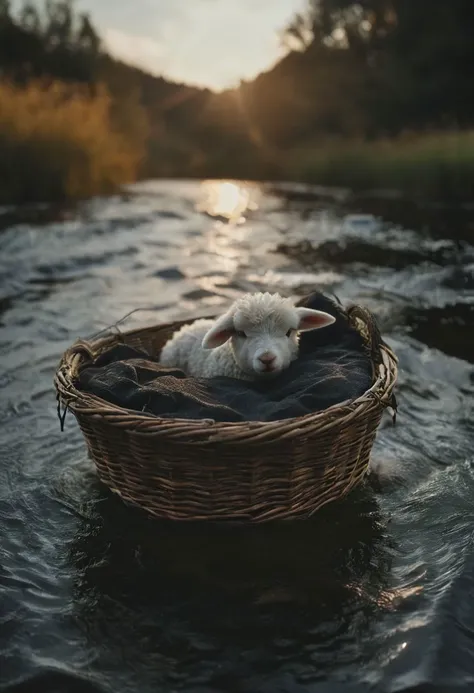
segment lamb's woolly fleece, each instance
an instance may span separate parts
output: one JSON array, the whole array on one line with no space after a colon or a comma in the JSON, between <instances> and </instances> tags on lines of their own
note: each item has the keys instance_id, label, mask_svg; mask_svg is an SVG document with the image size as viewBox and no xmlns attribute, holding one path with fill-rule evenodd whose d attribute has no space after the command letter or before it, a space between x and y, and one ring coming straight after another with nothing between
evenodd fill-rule
<instances>
[{"instance_id":1,"label":"lamb's woolly fleece","mask_svg":"<svg viewBox=\"0 0 474 693\"><path fill-rule=\"evenodd\" d=\"M251 379L250 375L244 374L235 361L231 342L229 341L214 350L205 350L202 346L203 338L215 324L215 320L209 319L200 319L189 325L182 326L166 344L161 352L160 363L165 366L179 368L192 377L210 378L219 375L236 378Z\"/></svg>"},{"instance_id":2,"label":"lamb's woolly fleece","mask_svg":"<svg viewBox=\"0 0 474 693\"><path fill-rule=\"evenodd\" d=\"M258 361L259 355L270 352L275 355L276 373L285 368L298 356L298 329L301 318L298 311L317 312L302 308L296 308L290 299L284 298L277 294L259 293L244 295L235 302L226 313L216 320L202 319L180 329L167 343L162 350L160 361L164 366L179 368L192 377L208 378L218 376L224 376L250 380L260 375L265 375L262 364ZM215 334L229 333L227 337L219 340ZM249 338L242 338L237 335L243 331ZM319 312L322 316L326 315L332 321L332 316ZM216 338L219 345L215 346ZM287 336L289 329L291 334Z\"/></svg>"}]
</instances>

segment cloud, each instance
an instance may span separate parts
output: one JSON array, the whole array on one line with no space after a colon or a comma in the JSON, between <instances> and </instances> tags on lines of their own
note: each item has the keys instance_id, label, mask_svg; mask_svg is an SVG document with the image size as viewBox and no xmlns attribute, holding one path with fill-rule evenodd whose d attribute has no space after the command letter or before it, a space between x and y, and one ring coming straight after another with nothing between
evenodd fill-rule
<instances>
[{"instance_id":1,"label":"cloud","mask_svg":"<svg viewBox=\"0 0 474 693\"><path fill-rule=\"evenodd\" d=\"M114 0L80 0L78 7L90 10L102 33L106 44L115 55L155 73L164 74L175 80L220 88L235 84L241 79L248 79L265 69L281 55L277 31L284 26L294 12L306 5L305 0L200 0L136 0L129 2Z\"/></svg>"},{"instance_id":2,"label":"cloud","mask_svg":"<svg viewBox=\"0 0 474 693\"><path fill-rule=\"evenodd\" d=\"M162 60L165 52L165 47L155 40L145 36L140 36L124 32L118 29L108 28L103 35L104 44L109 52L116 57L126 62L132 63L137 66L146 69L156 69Z\"/></svg>"}]
</instances>

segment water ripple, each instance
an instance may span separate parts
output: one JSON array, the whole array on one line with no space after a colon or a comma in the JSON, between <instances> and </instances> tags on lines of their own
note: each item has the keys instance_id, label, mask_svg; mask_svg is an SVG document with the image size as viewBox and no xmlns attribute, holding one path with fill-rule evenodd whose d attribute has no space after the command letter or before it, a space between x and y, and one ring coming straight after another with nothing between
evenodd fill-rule
<instances>
[{"instance_id":1,"label":"water ripple","mask_svg":"<svg viewBox=\"0 0 474 693\"><path fill-rule=\"evenodd\" d=\"M0 220L0 446L0 689L8 691L147 691L328 693L365 691L369 683L381 690L470 690L474 684L472 502L474 483L474 362L472 350L474 249L465 225L472 223L468 209L456 216L452 237L446 238L446 213L414 210L413 224L402 201L361 200L351 209L348 192L283 185L277 188L183 181L144 182L115 197L93 200L69 210L7 210ZM87 337L127 317L122 326L130 327L219 310L242 291L270 290L298 296L315 287L335 292L345 301L364 303L377 314L384 333L400 358L398 425L384 420L374 448L371 481L345 501L323 510L311 522L235 530L159 523L126 506L100 486L77 425L67 416L65 433L59 431L51 380L61 352L79 336Z\"/></svg>"}]
</instances>

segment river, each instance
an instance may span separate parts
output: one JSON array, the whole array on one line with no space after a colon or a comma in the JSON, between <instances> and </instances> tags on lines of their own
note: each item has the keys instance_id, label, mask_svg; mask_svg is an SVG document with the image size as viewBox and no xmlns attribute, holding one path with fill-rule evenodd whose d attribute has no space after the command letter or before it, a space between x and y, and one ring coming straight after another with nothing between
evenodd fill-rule
<instances>
[{"instance_id":1,"label":"river","mask_svg":"<svg viewBox=\"0 0 474 693\"><path fill-rule=\"evenodd\" d=\"M258 693L353 693L360 691L474 691L474 416L474 210L418 206L391 195L356 198L345 191L213 181L150 181L132 186L115 197L93 199L71 208L1 209L0 220L0 690L11 692ZM220 309L245 290L278 290L298 296L316 288L367 306L377 315L383 334L399 356L398 422L385 417L373 451L371 482L304 522L238 528L158 522L127 506L98 483L75 419L69 414L61 434L52 379L62 352L78 337L88 337L112 325L121 330Z\"/></svg>"}]
</instances>

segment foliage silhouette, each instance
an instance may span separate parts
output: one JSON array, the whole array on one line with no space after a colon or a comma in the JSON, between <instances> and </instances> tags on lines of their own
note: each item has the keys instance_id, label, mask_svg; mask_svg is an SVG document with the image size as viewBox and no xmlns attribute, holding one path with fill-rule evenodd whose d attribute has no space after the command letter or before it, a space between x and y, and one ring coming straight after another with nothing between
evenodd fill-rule
<instances>
[{"instance_id":1,"label":"foliage silhouette","mask_svg":"<svg viewBox=\"0 0 474 693\"><path fill-rule=\"evenodd\" d=\"M474 4L469 0L364 0L308 0L306 11L294 16L280 36L287 53L273 68L236 88L219 93L168 81L114 59L105 52L89 15L75 13L71 0L48 0L44 3L26 2L20 11L14 12L9 0L0 0L0 78L21 87L39 79L46 87L57 80L88 90L92 103L96 94L105 90L111 98L108 116L114 134L120 134L136 152L135 176L193 176L308 179L322 183L342 183L360 187L365 183L395 185L417 193L413 185L433 167L438 172L424 189L430 194L441 194L446 186L463 196L474 188L471 135L468 131L474 120L474 41ZM396 154L397 146L365 144L370 141L401 136L404 143L403 163ZM428 129L430 134L412 138L413 149L407 144L406 131L422 133ZM461 175L455 173L461 157ZM388 157L377 163L379 155Z\"/></svg>"}]
</instances>

